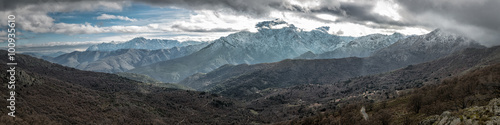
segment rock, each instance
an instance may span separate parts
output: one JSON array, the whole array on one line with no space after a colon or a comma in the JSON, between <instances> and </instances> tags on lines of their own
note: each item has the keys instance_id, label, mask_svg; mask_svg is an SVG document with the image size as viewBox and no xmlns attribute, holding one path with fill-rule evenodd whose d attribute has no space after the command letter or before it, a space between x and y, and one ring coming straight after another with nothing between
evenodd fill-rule
<instances>
[{"instance_id":1,"label":"rock","mask_svg":"<svg viewBox=\"0 0 500 125\"><path fill-rule=\"evenodd\" d=\"M440 115L429 116L420 122L419 125L458 125L462 124L467 125L477 125L481 124L492 125L498 125L500 122L500 98L497 98L490 100L489 104L485 106L475 106L467 108L457 112L458 113L453 113L449 111L445 111Z\"/></svg>"},{"instance_id":2,"label":"rock","mask_svg":"<svg viewBox=\"0 0 500 125\"><path fill-rule=\"evenodd\" d=\"M419 125L431 125L436 122L439 118L439 115L432 115L434 116L430 116L420 122Z\"/></svg>"},{"instance_id":3,"label":"rock","mask_svg":"<svg viewBox=\"0 0 500 125\"><path fill-rule=\"evenodd\" d=\"M492 99L489 103L488 106L488 110L494 114L496 116L500 116L500 98L494 98L496 99Z\"/></svg>"},{"instance_id":4,"label":"rock","mask_svg":"<svg viewBox=\"0 0 500 125\"><path fill-rule=\"evenodd\" d=\"M369 116L368 115L365 111L365 107L362 107L360 111L363 116L364 120L368 120Z\"/></svg>"}]
</instances>

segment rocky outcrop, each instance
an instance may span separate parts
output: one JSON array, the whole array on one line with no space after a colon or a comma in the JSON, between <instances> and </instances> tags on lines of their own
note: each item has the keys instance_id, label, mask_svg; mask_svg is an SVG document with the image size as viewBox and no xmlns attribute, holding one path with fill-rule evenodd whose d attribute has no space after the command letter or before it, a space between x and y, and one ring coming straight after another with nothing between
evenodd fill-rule
<instances>
[{"instance_id":1,"label":"rocky outcrop","mask_svg":"<svg viewBox=\"0 0 500 125\"><path fill-rule=\"evenodd\" d=\"M488 105L484 106L476 106L472 107L456 112L445 111L440 115L436 115L428 117L422 121L421 120L420 125L456 125L460 124L469 125L495 125L500 123L500 98L495 98L490 101Z\"/></svg>"}]
</instances>

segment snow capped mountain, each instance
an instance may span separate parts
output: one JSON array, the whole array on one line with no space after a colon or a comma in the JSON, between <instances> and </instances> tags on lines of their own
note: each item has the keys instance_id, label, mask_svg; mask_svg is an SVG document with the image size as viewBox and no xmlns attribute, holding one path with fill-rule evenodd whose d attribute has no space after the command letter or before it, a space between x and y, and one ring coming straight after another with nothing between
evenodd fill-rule
<instances>
[{"instance_id":1,"label":"snow capped mountain","mask_svg":"<svg viewBox=\"0 0 500 125\"><path fill-rule=\"evenodd\" d=\"M399 40L406 38L407 37L399 33L395 33L391 35L373 34L365 36L359 37L342 46L335 50L319 54L315 54L312 52L305 53L298 57L296 58L301 59L329 59L333 58L356 57L367 57L369 56L376 51L383 48L387 47L391 45Z\"/></svg>"},{"instance_id":2,"label":"snow capped mountain","mask_svg":"<svg viewBox=\"0 0 500 125\"><path fill-rule=\"evenodd\" d=\"M191 41L180 42L176 40L171 40L151 39L147 39L143 37L138 37L123 43L110 42L112 43L104 43L90 46L86 51L112 51L122 49L145 49L150 50L165 49L169 49L175 47L181 47L190 45L194 45L202 43L203 42Z\"/></svg>"},{"instance_id":3,"label":"snow capped mountain","mask_svg":"<svg viewBox=\"0 0 500 125\"><path fill-rule=\"evenodd\" d=\"M451 33L445 32L437 28L436 30L424 35L408 37L407 39L399 41L386 48L381 49L381 50L376 52L374 55L391 57L391 59L399 60L403 61L412 60L416 61L417 59L420 62L450 54L452 52L458 51L467 48L485 48L477 42L473 40L466 37ZM420 58L413 59L407 55L412 55L420 57Z\"/></svg>"},{"instance_id":4,"label":"snow capped mountain","mask_svg":"<svg viewBox=\"0 0 500 125\"><path fill-rule=\"evenodd\" d=\"M274 62L296 57L303 53L310 51L316 53L321 53L331 51L343 46L354 37L347 37L332 35L324 31L329 27L323 27L310 31L305 31L285 22L281 20L274 20L262 22L257 24L258 32L254 33L244 31L232 34L214 41L209 45L203 49L197 52L187 56L134 69L129 72L151 75L150 76L164 82L177 82L197 72L205 73L217 68L225 64L250 64Z\"/></svg>"},{"instance_id":5,"label":"snow capped mountain","mask_svg":"<svg viewBox=\"0 0 500 125\"><path fill-rule=\"evenodd\" d=\"M369 66L366 67L372 67L372 69L377 69L373 67L378 67L378 69L386 69L381 71L389 71L389 69L394 69L409 65L416 64L433 60L443 57L455 52L463 50L467 48L486 48L477 42L473 40L466 37L446 32L439 29L437 29L425 35L413 36L409 37L403 40L401 40L387 47L381 49L373 54L368 61L364 62ZM379 65L384 64L386 65ZM378 65L380 66L373 66Z\"/></svg>"},{"instance_id":6,"label":"snow capped mountain","mask_svg":"<svg viewBox=\"0 0 500 125\"><path fill-rule=\"evenodd\" d=\"M325 84L340 80L345 80L352 77L370 75L389 71L416 64L438 59L447 62L446 64L436 64L449 66L449 63L456 63L467 64L474 61L481 62L476 60L470 61L468 63L460 62L454 62L447 57L452 56L451 59L456 59L468 48L485 48L474 41L460 36L437 30L428 34L419 36L413 36L397 41L393 38L401 39L402 35L397 33L389 36L377 34L358 38L343 47L357 49L374 50L377 48L382 48L371 56L363 58L347 58L331 59L309 60L288 60L272 63L266 63L251 65L229 65L223 66L211 72L203 74L196 74L185 79L178 83L200 90L208 90L229 95L252 95L261 96L257 92L265 89L269 87L278 87L291 86L301 84ZM302 56L315 56L311 51L302 54ZM391 42L395 44L390 46ZM485 55L476 55L485 57Z\"/></svg>"},{"instance_id":7,"label":"snow capped mountain","mask_svg":"<svg viewBox=\"0 0 500 125\"><path fill-rule=\"evenodd\" d=\"M282 20L263 21L256 25L258 32L243 31L231 34L208 43L203 41L204 46L198 46L188 50L150 51L157 49L198 44L202 42L180 42L173 40L146 39L141 37L133 39L124 43L108 43L92 46L84 53L74 53L56 58L57 63L82 69L105 72L119 72L123 71L148 75L163 82L178 82L195 73L206 73L226 64L251 64L277 62L286 59L291 59L299 56L313 59L324 58L363 57L369 58L364 62L363 66L375 68L373 71L383 71L395 69L404 66L433 60L469 47L478 48L483 47L473 40L457 35L449 34L438 29L428 34L424 35L407 37L398 33L390 35L374 34L356 38L354 37L337 36L328 33L329 27L320 27L311 31L305 31ZM125 52L113 52L113 50L122 48L131 49ZM132 50L146 48L147 52ZM369 74L373 72L366 70L363 74ZM101 53L97 51L107 51L113 53ZM385 66L391 63L391 67Z\"/></svg>"},{"instance_id":8,"label":"snow capped mountain","mask_svg":"<svg viewBox=\"0 0 500 125\"><path fill-rule=\"evenodd\" d=\"M256 25L259 32L255 33L245 32L241 32L230 35L214 41L214 45L226 43L234 47L243 48L253 48L257 51L265 51L270 54L278 56L284 56L284 58L293 58L293 56L302 54L303 53L309 51L316 53L320 53L334 50L345 45L349 41L353 39L353 37L347 37L332 35L324 31L328 29L328 27L322 27L312 31L308 32L298 28L281 20L275 20L273 21L268 21L262 22ZM280 29L276 29L276 27L280 27Z\"/></svg>"},{"instance_id":9,"label":"snow capped mountain","mask_svg":"<svg viewBox=\"0 0 500 125\"><path fill-rule=\"evenodd\" d=\"M116 72L123 72L134 68L139 66L143 66L162 61L169 60L174 58L178 58L195 52L205 47L209 43L203 43L199 44L180 47L175 47L168 49L147 50L143 49L122 49L111 51L86 51L80 52L76 51L71 53L64 54L60 56L50 59L46 59L52 62L60 64L66 66L73 67L79 69L92 71L113 73Z\"/></svg>"}]
</instances>

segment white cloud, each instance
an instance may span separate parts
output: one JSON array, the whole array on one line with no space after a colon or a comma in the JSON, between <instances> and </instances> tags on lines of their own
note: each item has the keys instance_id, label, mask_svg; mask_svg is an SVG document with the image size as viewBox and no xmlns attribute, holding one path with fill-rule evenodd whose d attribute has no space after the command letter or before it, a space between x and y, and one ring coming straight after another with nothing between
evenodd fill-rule
<instances>
[{"instance_id":1,"label":"white cloud","mask_svg":"<svg viewBox=\"0 0 500 125\"><path fill-rule=\"evenodd\" d=\"M136 21L138 20L136 19L132 19L128 17L124 16L119 16L106 14L102 14L99 16L95 18L99 20L104 20L115 19L127 21L133 21L131 22Z\"/></svg>"},{"instance_id":2,"label":"white cloud","mask_svg":"<svg viewBox=\"0 0 500 125\"><path fill-rule=\"evenodd\" d=\"M396 21L402 20L401 19L402 17L400 16L398 12L400 8L398 4L397 5L394 1L386 0L384 1L377 1L375 7L373 9L374 12L380 14L380 15L388 17Z\"/></svg>"},{"instance_id":3,"label":"white cloud","mask_svg":"<svg viewBox=\"0 0 500 125\"><path fill-rule=\"evenodd\" d=\"M245 16L229 14L222 12L213 11L209 10L201 10L199 11L194 11L195 14L191 14L189 18L187 19L175 21L170 25L166 25L169 27L164 28L165 30L180 31L184 31L185 29L196 30L203 30L208 31L216 29L223 29L242 30L249 29L253 28L256 23L259 22L258 20Z\"/></svg>"}]
</instances>

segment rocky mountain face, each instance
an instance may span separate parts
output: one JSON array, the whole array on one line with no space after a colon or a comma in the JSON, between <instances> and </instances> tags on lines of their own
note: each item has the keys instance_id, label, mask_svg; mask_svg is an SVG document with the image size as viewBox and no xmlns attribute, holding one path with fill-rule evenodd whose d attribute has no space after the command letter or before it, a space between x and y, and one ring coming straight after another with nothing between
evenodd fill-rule
<instances>
[{"instance_id":1,"label":"rocky mountain face","mask_svg":"<svg viewBox=\"0 0 500 125\"><path fill-rule=\"evenodd\" d=\"M185 46L183 47L175 47L168 49L149 50L139 49L123 49L112 51L86 51L80 52L76 51L71 53L61 55L57 57L53 58L46 58L46 60L66 66L72 67L83 70L102 72L112 73L117 72L123 72L132 69L136 67L143 66L151 64L158 62L172 59L181 57L195 52L206 46L209 43L201 43L201 44Z\"/></svg>"},{"instance_id":2,"label":"rocky mountain face","mask_svg":"<svg viewBox=\"0 0 500 125\"><path fill-rule=\"evenodd\" d=\"M113 51L123 49L138 49L153 50L164 49L168 49L176 47L182 47L191 45L195 45L200 44L205 42L189 41L182 42L175 40L171 40L151 39L147 39L143 37L138 37L133 39L126 42L120 43L115 42L107 43L102 43L97 45L93 45L89 47L88 47L86 51Z\"/></svg>"},{"instance_id":3,"label":"rocky mountain face","mask_svg":"<svg viewBox=\"0 0 500 125\"><path fill-rule=\"evenodd\" d=\"M454 52L462 50L466 48L486 48L473 40L462 36L445 32L437 28L436 30L424 35L409 37L407 39L398 41L390 46L382 49L374 53L367 62L369 66L375 69L379 69L383 71L389 71L389 70L405 66L409 64L415 64L429 61L445 56Z\"/></svg>"},{"instance_id":4,"label":"rocky mountain face","mask_svg":"<svg viewBox=\"0 0 500 125\"><path fill-rule=\"evenodd\" d=\"M360 37L359 37L353 40L339 48L328 52L317 54L314 53L309 51L310 52L305 53L295 59L329 59L333 58L356 57L369 57L375 52L383 48L387 47L391 45L399 40L406 38L407 37L399 33L395 33L391 35L374 34Z\"/></svg>"},{"instance_id":5,"label":"rocky mountain face","mask_svg":"<svg viewBox=\"0 0 500 125\"><path fill-rule=\"evenodd\" d=\"M452 114L452 112L448 111L443 112L441 115L436 115L428 117L420 122L419 124L424 125L455 125L459 124L476 125L484 124L489 125L493 125L499 123L500 123L500 98L495 98L490 101L487 106L476 106L467 108L462 110L458 112L453 112L457 114Z\"/></svg>"},{"instance_id":6,"label":"rocky mountain face","mask_svg":"<svg viewBox=\"0 0 500 125\"><path fill-rule=\"evenodd\" d=\"M458 40L439 37L443 37L458 38L446 35L438 36L432 35L435 32L420 36L414 36L397 42L392 45L377 52L372 57L358 58L324 59L316 60L286 60L275 63L261 64L246 66L227 66L205 74L199 74L187 78L179 83L202 90L210 90L215 92L232 91L228 93L253 94L257 91L272 87L288 87L293 85L306 84L323 84L335 82L349 78L374 74L390 71L410 65L430 61L467 48L485 48L471 40L462 37ZM416 45L421 43L425 43L431 45L436 44L443 47L427 48ZM434 52L438 53L433 56L426 56ZM404 57L408 59L395 59L395 57ZM390 56L388 52L393 52L393 55L399 56ZM430 41L420 38L429 38ZM408 49L401 49L405 46ZM221 71L227 71L222 74ZM455 40L455 42L449 42Z\"/></svg>"},{"instance_id":7,"label":"rocky mountain face","mask_svg":"<svg viewBox=\"0 0 500 125\"><path fill-rule=\"evenodd\" d=\"M178 82L191 75L198 73L206 73L226 64L251 64L282 61L281 60L296 57L306 52L310 51L316 53L321 53L334 50L342 46L352 39L352 37L344 37L332 35L325 32L324 27L309 32L305 31L285 22L277 20L273 21L262 22L257 25L259 32L253 33L244 31L232 34L226 37L223 37L214 41L209 45L199 51L187 56L158 63L133 69L126 72L145 74L164 82ZM278 29L273 27L282 27Z\"/></svg>"}]
</instances>

